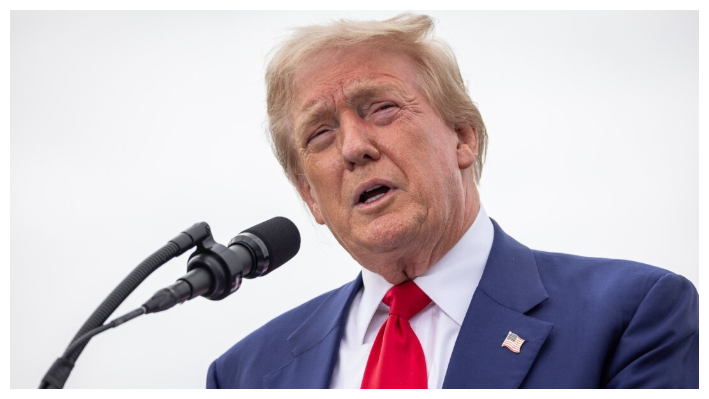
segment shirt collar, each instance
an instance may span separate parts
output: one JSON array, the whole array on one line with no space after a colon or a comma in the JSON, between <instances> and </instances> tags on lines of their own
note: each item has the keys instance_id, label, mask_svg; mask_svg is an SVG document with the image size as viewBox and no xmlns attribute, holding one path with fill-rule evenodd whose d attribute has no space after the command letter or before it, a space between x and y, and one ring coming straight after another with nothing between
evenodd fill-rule
<instances>
[{"instance_id":1,"label":"shirt collar","mask_svg":"<svg viewBox=\"0 0 709 399\"><path fill-rule=\"evenodd\" d=\"M474 293L478 285L490 252L494 235L494 228L481 203L479 212L474 222L452 249L422 275L415 279L416 283L444 313L461 326ZM362 268L363 290L357 316L358 320L357 331L359 342L363 342L370 323L378 307L387 291L393 286L379 275Z\"/></svg>"}]
</instances>

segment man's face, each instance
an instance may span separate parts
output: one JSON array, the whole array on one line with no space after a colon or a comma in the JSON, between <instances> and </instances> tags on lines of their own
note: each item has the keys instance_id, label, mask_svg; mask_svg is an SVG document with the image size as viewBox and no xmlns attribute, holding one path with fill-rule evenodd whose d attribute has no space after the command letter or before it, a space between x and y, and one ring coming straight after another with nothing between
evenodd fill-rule
<instances>
[{"instance_id":1,"label":"man's face","mask_svg":"<svg viewBox=\"0 0 709 399\"><path fill-rule=\"evenodd\" d=\"M383 276L392 284L418 276L450 249L474 219L478 205L470 167L477 152L477 138L474 130L468 126L454 129L443 122L414 82L415 66L408 56L394 52L382 52L363 49L350 49L341 52L329 51L310 60L310 66L298 72L295 93L289 115L294 127L296 154L300 166L296 186L318 223L327 225L340 243L361 265Z\"/></svg>"}]
</instances>

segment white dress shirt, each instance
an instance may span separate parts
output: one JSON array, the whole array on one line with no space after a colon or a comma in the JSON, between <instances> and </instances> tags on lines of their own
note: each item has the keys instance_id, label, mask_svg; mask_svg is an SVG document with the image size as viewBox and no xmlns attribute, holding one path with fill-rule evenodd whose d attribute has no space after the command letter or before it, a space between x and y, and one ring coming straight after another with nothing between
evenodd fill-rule
<instances>
[{"instance_id":1,"label":"white dress shirt","mask_svg":"<svg viewBox=\"0 0 709 399\"><path fill-rule=\"evenodd\" d=\"M415 279L416 284L432 299L432 303L410 319L410 324L422 345L426 361L429 388L442 388L449 360L463 321L486 264L493 241L494 231L492 224L481 205L475 221L455 246L426 272ZM363 287L356 295L350 307L330 387L356 389L360 388L366 364L374 341L381 327L388 317L389 309L381 300L392 285L378 274L362 269Z\"/></svg>"}]
</instances>

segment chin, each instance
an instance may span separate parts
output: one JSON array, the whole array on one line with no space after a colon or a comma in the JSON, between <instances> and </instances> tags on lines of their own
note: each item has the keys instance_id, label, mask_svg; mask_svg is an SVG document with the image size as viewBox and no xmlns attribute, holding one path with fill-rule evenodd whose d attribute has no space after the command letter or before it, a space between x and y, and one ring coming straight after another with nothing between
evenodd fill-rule
<instances>
[{"instance_id":1,"label":"chin","mask_svg":"<svg viewBox=\"0 0 709 399\"><path fill-rule=\"evenodd\" d=\"M359 247L363 248L369 252L378 254L390 252L409 246L415 237L420 225L411 219L388 218L384 217L369 223L366 227L355 232L358 236Z\"/></svg>"}]
</instances>

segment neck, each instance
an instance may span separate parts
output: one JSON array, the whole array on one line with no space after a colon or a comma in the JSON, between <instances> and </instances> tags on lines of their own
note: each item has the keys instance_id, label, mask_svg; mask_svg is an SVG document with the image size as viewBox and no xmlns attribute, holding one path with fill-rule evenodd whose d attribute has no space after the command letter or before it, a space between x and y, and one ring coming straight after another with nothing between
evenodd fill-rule
<instances>
[{"instance_id":1,"label":"neck","mask_svg":"<svg viewBox=\"0 0 709 399\"><path fill-rule=\"evenodd\" d=\"M476 186L472 185L464 199L463 205L458 212L453 212L448 219L449 222L437 227L434 231L428 226L423 226L429 230L421 233L424 239L412 240L411 244L385 253L380 253L367 260L354 258L364 267L382 276L390 283L396 285L415 278L423 274L453 248L474 222L478 214L480 207L479 193Z\"/></svg>"}]
</instances>

